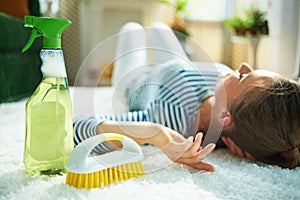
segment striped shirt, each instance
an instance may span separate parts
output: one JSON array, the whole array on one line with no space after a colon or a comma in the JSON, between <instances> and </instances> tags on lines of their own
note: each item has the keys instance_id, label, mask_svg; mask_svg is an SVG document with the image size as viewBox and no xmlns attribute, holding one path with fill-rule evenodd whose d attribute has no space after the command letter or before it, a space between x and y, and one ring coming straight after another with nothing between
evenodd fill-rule
<instances>
[{"instance_id":1,"label":"striped shirt","mask_svg":"<svg viewBox=\"0 0 300 200\"><path fill-rule=\"evenodd\" d=\"M131 110L135 109L135 111L114 115L107 115L83 117L76 117L74 120L74 126L75 134L74 141L76 145L85 139L96 134L96 126L104 120L125 121L147 121L164 125L178 132L187 138L192 133L197 113L200 105L206 98L214 94L214 92L216 85L216 81L220 71L230 71L230 69L223 65L217 65L211 64L199 69L196 68L186 67L182 64L169 62L167 66L159 70L155 70L148 74L147 78L136 82L129 88L128 95L128 103ZM99 153L110 151L110 149L105 143L101 143L95 150Z\"/></svg>"}]
</instances>

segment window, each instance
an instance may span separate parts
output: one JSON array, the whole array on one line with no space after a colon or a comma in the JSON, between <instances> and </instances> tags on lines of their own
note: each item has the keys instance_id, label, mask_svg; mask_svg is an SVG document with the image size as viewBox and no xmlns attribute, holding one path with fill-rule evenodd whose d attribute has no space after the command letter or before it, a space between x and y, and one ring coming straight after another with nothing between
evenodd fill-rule
<instances>
[{"instance_id":1,"label":"window","mask_svg":"<svg viewBox=\"0 0 300 200\"><path fill-rule=\"evenodd\" d=\"M234 13L240 15L247 9L256 8L263 10L267 10L270 5L271 0L189 0L186 10L184 14L185 18L190 20L213 21L223 21L224 19L232 17Z\"/></svg>"},{"instance_id":2,"label":"window","mask_svg":"<svg viewBox=\"0 0 300 200\"><path fill-rule=\"evenodd\" d=\"M52 16L53 14L53 18L56 13L58 13L59 7L59 0L39 0L40 5L41 13L46 16L52 17L51 14Z\"/></svg>"},{"instance_id":3,"label":"window","mask_svg":"<svg viewBox=\"0 0 300 200\"><path fill-rule=\"evenodd\" d=\"M231 0L189 0L186 11L184 15L186 19L194 20L209 21L221 21L225 19L227 15L228 6L230 1Z\"/></svg>"}]
</instances>

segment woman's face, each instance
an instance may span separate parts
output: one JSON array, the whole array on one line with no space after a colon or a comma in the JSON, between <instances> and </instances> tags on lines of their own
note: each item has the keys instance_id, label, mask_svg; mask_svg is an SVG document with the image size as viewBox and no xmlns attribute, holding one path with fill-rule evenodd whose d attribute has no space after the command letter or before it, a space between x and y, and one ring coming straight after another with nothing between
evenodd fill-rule
<instances>
[{"instance_id":1,"label":"woman's face","mask_svg":"<svg viewBox=\"0 0 300 200\"><path fill-rule=\"evenodd\" d=\"M237 71L225 74L220 76L215 93L216 107L217 110L227 109L230 102L245 91L246 89L251 87L254 83L264 83L262 84L270 83L277 78L283 77L277 73L265 70L253 70L247 63L243 63Z\"/></svg>"}]
</instances>

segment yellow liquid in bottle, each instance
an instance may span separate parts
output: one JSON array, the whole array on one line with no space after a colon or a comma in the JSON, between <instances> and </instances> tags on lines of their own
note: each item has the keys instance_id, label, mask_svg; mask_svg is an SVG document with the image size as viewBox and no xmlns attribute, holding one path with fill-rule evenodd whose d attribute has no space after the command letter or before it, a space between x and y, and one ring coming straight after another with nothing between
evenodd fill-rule
<instances>
[{"instance_id":1,"label":"yellow liquid in bottle","mask_svg":"<svg viewBox=\"0 0 300 200\"><path fill-rule=\"evenodd\" d=\"M67 78L60 77L58 78L44 78L43 80L28 101L26 105L26 136L25 141L24 162L27 172L31 174L45 174L49 175L56 174L61 174L64 170L70 154L74 146L73 141L73 121L72 106L67 82Z\"/></svg>"}]
</instances>

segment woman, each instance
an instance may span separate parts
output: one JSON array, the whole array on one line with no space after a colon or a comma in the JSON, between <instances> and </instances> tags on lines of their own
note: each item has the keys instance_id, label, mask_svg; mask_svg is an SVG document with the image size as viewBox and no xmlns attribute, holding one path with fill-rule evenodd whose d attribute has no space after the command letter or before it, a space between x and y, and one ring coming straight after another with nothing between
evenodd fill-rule
<instances>
[{"instance_id":1,"label":"woman","mask_svg":"<svg viewBox=\"0 0 300 200\"><path fill-rule=\"evenodd\" d=\"M88 137L106 132L114 132L126 135L130 137L140 144L150 143L159 148L172 160L201 170L214 171L214 166L202 161L214 148L221 131L224 131L223 141L231 150L239 156L251 159L257 159L265 162L269 160L283 167L277 160L269 159L267 156L278 152L276 148L266 151L261 150L265 143L257 144L255 149L246 143L247 139L253 137L252 144L256 144L256 135L254 139L251 129L246 132L240 132L239 126L243 126L243 122L238 120L241 116L239 114L240 108L246 100L252 102L251 94L259 92L265 94L267 89L283 82L294 85L296 98L293 107L299 111L299 86L286 80L278 74L262 70L254 71L246 64L242 64L239 70L235 72L223 66L216 65L214 70L208 67L197 69L188 59L173 33L166 25L158 23L146 30L136 23L128 23L121 29L118 44L113 81L120 98L127 96L128 105L131 112L117 115L90 117L78 117L74 119L75 139L75 145ZM297 136L295 130L288 130L295 133L294 144L291 140L280 152L287 152L299 145L299 130ZM117 143L109 144L102 143L95 150L101 153L112 150ZM204 142L205 149L201 147L202 135L197 132L204 132L206 136ZM299 115L295 114L294 127L299 127ZM263 96L260 101L257 95L254 99L259 105L264 98ZM263 132L261 134L266 136L267 141L271 136ZM282 138L282 143L288 143L287 138ZM224 73L220 78L217 85L218 75ZM300 155L295 151L293 157ZM242 139L244 133L246 141ZM251 120L250 127L254 126ZM273 144L277 147L282 144Z\"/></svg>"},{"instance_id":2,"label":"woman","mask_svg":"<svg viewBox=\"0 0 300 200\"><path fill-rule=\"evenodd\" d=\"M225 144L230 148L232 153L241 157L246 157L252 160L258 160L270 164L274 164L286 168L294 168L300 165L300 153L299 155L300 139L300 86L295 83L284 79L275 80L264 80L269 84L263 84L258 81L240 95L228 106L228 120L223 131L223 135L229 136L222 138ZM248 77L250 80L252 77Z\"/></svg>"}]
</instances>

